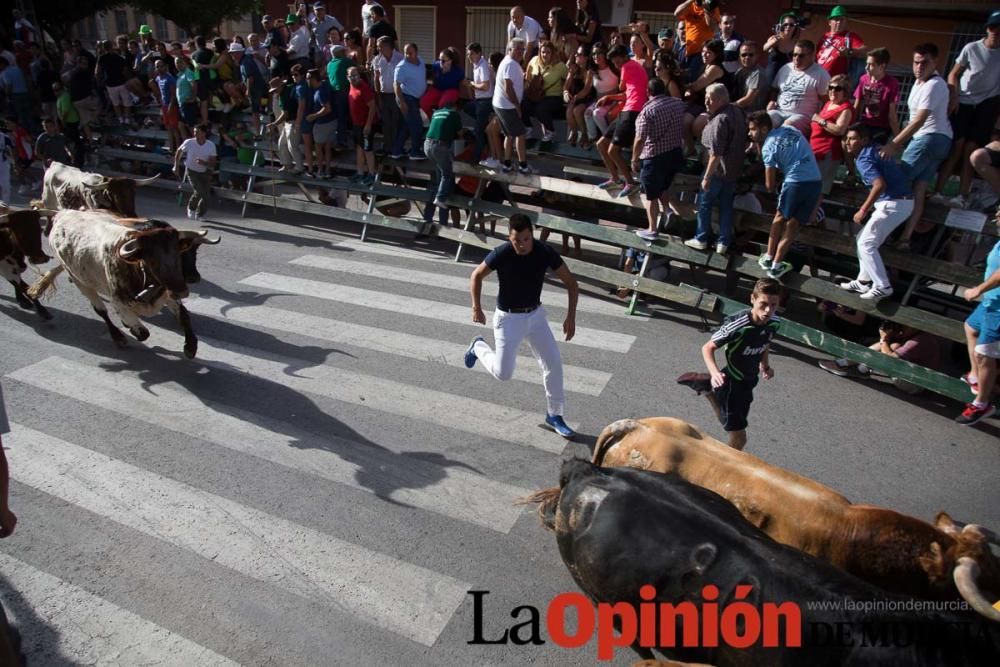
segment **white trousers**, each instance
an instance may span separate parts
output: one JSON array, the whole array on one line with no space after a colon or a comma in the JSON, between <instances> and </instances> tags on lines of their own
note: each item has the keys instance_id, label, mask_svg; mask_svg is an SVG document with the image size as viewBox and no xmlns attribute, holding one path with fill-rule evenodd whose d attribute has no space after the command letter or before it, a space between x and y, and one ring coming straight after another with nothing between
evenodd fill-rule
<instances>
[{"instance_id":1,"label":"white trousers","mask_svg":"<svg viewBox=\"0 0 1000 667\"><path fill-rule=\"evenodd\" d=\"M301 133L295 130L295 122L283 122L279 131L278 145L279 159L283 167L299 170L303 170L303 157L301 147Z\"/></svg>"},{"instance_id":2,"label":"white trousers","mask_svg":"<svg viewBox=\"0 0 1000 667\"><path fill-rule=\"evenodd\" d=\"M509 380L514 373L520 343L526 339L533 354L542 370L549 415L564 415L565 397L563 383L563 372L559 348L548 323L544 308L540 306L531 313L508 313L498 310L494 312L493 323L496 352L484 341L477 341L474 347L474 353L488 371L496 378L503 381Z\"/></svg>"},{"instance_id":3,"label":"white trousers","mask_svg":"<svg viewBox=\"0 0 1000 667\"><path fill-rule=\"evenodd\" d=\"M871 281L874 288L885 289L891 287L886 270L878 249L898 226L909 218L914 208L914 200L889 199L875 202L870 218L858 235L856 241L860 270L857 279L861 281Z\"/></svg>"}]
</instances>

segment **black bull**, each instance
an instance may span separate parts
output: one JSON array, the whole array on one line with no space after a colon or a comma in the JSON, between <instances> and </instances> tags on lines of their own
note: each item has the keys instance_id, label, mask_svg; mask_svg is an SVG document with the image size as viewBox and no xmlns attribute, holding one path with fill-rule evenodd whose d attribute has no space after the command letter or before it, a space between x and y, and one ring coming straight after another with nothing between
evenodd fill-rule
<instances>
[{"instance_id":1,"label":"black bull","mask_svg":"<svg viewBox=\"0 0 1000 667\"><path fill-rule=\"evenodd\" d=\"M731 666L903 665L916 666L1000 665L1000 627L971 613L921 610L911 598L892 595L809 555L777 543L744 519L733 505L712 491L690 484L679 477L628 468L602 469L585 460L570 460L562 466L559 497L542 503L544 524L555 531L562 558L579 587L596 603L627 603L642 619L641 608L667 603L657 608L653 642L630 642L642 657L652 658L651 646L673 659L704 662L720 667ZM798 606L801 648L787 648L792 620L782 618L777 647L765 647L763 639L741 649L727 644L725 631L715 647L703 645L710 615L726 620L726 607L739 600L766 613L789 601ZM669 615L686 601L698 609L694 629L688 619ZM683 646L684 631L695 630L697 642ZM717 587L716 607L704 603L715 594L704 587ZM746 632L746 620L734 626Z\"/></svg>"}]
</instances>

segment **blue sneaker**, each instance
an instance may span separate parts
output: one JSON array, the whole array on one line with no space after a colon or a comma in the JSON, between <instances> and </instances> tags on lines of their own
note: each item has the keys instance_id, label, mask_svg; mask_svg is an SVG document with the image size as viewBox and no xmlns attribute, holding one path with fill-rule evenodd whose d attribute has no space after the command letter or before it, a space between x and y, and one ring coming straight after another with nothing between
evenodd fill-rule
<instances>
[{"instance_id":1,"label":"blue sneaker","mask_svg":"<svg viewBox=\"0 0 1000 667\"><path fill-rule=\"evenodd\" d=\"M545 423L563 438L570 439L574 438L576 434L565 422L562 416L556 415L550 415L546 415Z\"/></svg>"},{"instance_id":2,"label":"blue sneaker","mask_svg":"<svg viewBox=\"0 0 1000 667\"><path fill-rule=\"evenodd\" d=\"M474 367L477 360L477 356L474 351L474 347L477 342L486 340L481 336L476 336L471 342L464 355L464 362L466 367L470 369Z\"/></svg>"}]
</instances>

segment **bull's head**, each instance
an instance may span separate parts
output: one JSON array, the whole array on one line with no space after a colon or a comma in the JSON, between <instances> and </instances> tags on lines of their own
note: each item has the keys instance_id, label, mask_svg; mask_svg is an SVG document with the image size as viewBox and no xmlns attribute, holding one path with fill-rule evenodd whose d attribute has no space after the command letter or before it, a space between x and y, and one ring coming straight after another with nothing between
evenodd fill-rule
<instances>
[{"instance_id":1,"label":"bull's head","mask_svg":"<svg viewBox=\"0 0 1000 667\"><path fill-rule=\"evenodd\" d=\"M221 237L212 240L207 237L208 232L204 230L197 231L189 230L179 231L180 242L182 270L186 283L191 284L199 282L201 277L197 269L197 249L202 244L216 245L221 241Z\"/></svg>"},{"instance_id":2,"label":"bull's head","mask_svg":"<svg viewBox=\"0 0 1000 667\"><path fill-rule=\"evenodd\" d=\"M52 211L35 209L27 210L8 210L0 216L0 227L9 229L15 247L33 264L43 264L51 259L42 250L42 228L40 222L41 215L53 215Z\"/></svg>"},{"instance_id":3,"label":"bull's head","mask_svg":"<svg viewBox=\"0 0 1000 667\"><path fill-rule=\"evenodd\" d=\"M90 203L93 208L107 208L125 217L136 217L135 202L136 188L146 185L157 179L158 175L149 178L136 180L128 177L105 177L98 183L85 185L89 194Z\"/></svg>"},{"instance_id":4,"label":"bull's head","mask_svg":"<svg viewBox=\"0 0 1000 667\"><path fill-rule=\"evenodd\" d=\"M942 512L936 517L935 526L955 539L956 544L951 561L955 562L952 574L955 585L963 599L978 613L995 622L1000 622L1000 611L992 606L1000 592L1000 563L991 550L990 541L996 541L996 536L988 530L974 524L959 524ZM984 591L988 591L994 597L988 597Z\"/></svg>"},{"instance_id":5,"label":"bull's head","mask_svg":"<svg viewBox=\"0 0 1000 667\"><path fill-rule=\"evenodd\" d=\"M180 236L177 230L169 226L149 232L141 232L135 233L119 247L118 254L121 259L130 263L141 263L147 279L168 291L172 297L178 299L185 298L189 293L184 277L181 264L182 254Z\"/></svg>"}]
</instances>

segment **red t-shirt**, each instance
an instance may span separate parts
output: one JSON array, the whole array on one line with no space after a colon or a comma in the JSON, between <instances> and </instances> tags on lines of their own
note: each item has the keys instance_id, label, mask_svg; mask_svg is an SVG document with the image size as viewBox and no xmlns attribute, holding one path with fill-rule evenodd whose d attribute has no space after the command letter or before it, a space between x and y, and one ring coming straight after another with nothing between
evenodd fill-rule
<instances>
[{"instance_id":1,"label":"red t-shirt","mask_svg":"<svg viewBox=\"0 0 1000 667\"><path fill-rule=\"evenodd\" d=\"M374 100L374 93L370 85L363 80L359 80L357 85L350 85L349 92L349 110L352 124L359 127L364 127L368 118L369 109L368 105L370 101Z\"/></svg>"},{"instance_id":2,"label":"red t-shirt","mask_svg":"<svg viewBox=\"0 0 1000 667\"><path fill-rule=\"evenodd\" d=\"M634 60L629 59L621 68L620 81L624 88L625 96L625 104L622 111L631 111L638 112L642 110L648 98L648 74L641 64Z\"/></svg>"},{"instance_id":3,"label":"red t-shirt","mask_svg":"<svg viewBox=\"0 0 1000 667\"><path fill-rule=\"evenodd\" d=\"M847 74L848 70L849 59L842 51L849 48L854 50L865 49L865 44L860 36L850 31L846 31L839 33L826 33L817 50L816 62L832 76L840 74Z\"/></svg>"},{"instance_id":4,"label":"red t-shirt","mask_svg":"<svg viewBox=\"0 0 1000 667\"><path fill-rule=\"evenodd\" d=\"M810 138L810 145L816 157L820 158L830 153L835 161L841 161L843 157L843 137L836 136L828 132L818 123L813 120ZM835 122L842 112L847 109L853 117L852 103L848 101L836 106L831 102L827 102L819 113L820 117L830 122ZM848 125L852 122L849 118Z\"/></svg>"}]
</instances>

